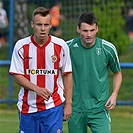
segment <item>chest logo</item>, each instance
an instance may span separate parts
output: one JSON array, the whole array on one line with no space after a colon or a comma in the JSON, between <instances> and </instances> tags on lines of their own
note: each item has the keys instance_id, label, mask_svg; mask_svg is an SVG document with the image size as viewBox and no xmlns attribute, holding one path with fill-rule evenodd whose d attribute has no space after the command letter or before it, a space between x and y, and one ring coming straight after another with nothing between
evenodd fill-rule
<instances>
[{"instance_id":1,"label":"chest logo","mask_svg":"<svg viewBox=\"0 0 133 133\"><path fill-rule=\"evenodd\" d=\"M77 43L76 43L72 46L75 47L79 47Z\"/></svg>"},{"instance_id":2,"label":"chest logo","mask_svg":"<svg viewBox=\"0 0 133 133\"><path fill-rule=\"evenodd\" d=\"M101 48L96 48L96 54L99 55L101 54Z\"/></svg>"},{"instance_id":3,"label":"chest logo","mask_svg":"<svg viewBox=\"0 0 133 133\"><path fill-rule=\"evenodd\" d=\"M55 63L57 60L57 56L56 55L52 55L51 58L52 58L52 62Z\"/></svg>"}]
</instances>

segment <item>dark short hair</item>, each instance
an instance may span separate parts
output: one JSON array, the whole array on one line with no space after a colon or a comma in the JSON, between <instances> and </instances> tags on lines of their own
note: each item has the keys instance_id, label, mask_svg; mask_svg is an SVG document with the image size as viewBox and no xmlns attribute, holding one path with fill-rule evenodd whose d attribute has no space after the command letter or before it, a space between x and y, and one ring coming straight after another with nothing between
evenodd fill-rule
<instances>
[{"instance_id":1,"label":"dark short hair","mask_svg":"<svg viewBox=\"0 0 133 133\"><path fill-rule=\"evenodd\" d=\"M98 23L97 19L94 15L94 14L90 12L88 13L89 12L85 12L81 14L78 19L78 26L80 29L81 23L86 23L90 25L94 24L98 25Z\"/></svg>"},{"instance_id":2,"label":"dark short hair","mask_svg":"<svg viewBox=\"0 0 133 133\"><path fill-rule=\"evenodd\" d=\"M32 14L32 21L34 21L34 19L35 15L40 14L40 15L45 17L46 16L49 14L50 16L50 10L46 8L42 7L39 7L35 9Z\"/></svg>"}]
</instances>

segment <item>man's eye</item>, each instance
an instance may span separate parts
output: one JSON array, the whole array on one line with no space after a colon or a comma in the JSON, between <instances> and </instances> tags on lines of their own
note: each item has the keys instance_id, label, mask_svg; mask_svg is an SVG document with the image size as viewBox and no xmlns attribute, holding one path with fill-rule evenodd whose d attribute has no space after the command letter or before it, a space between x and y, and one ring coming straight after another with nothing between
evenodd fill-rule
<instances>
[{"instance_id":1,"label":"man's eye","mask_svg":"<svg viewBox=\"0 0 133 133\"><path fill-rule=\"evenodd\" d=\"M49 26L49 24L44 24L44 26Z\"/></svg>"},{"instance_id":2,"label":"man's eye","mask_svg":"<svg viewBox=\"0 0 133 133\"><path fill-rule=\"evenodd\" d=\"M36 24L39 26L41 26L41 24Z\"/></svg>"},{"instance_id":3,"label":"man's eye","mask_svg":"<svg viewBox=\"0 0 133 133\"><path fill-rule=\"evenodd\" d=\"M87 30L82 30L85 32L87 32Z\"/></svg>"}]
</instances>

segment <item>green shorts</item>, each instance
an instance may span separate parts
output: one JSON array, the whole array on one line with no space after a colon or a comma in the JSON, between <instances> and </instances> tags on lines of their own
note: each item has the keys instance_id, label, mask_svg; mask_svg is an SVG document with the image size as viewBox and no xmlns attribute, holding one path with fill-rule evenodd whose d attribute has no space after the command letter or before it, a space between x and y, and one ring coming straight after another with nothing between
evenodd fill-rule
<instances>
[{"instance_id":1,"label":"green shorts","mask_svg":"<svg viewBox=\"0 0 133 133\"><path fill-rule=\"evenodd\" d=\"M96 112L87 113L79 112L81 113L77 112L73 112L71 117L68 122L68 127L69 133L87 133L87 128L89 127L91 129L92 133L111 133L111 129L110 126L111 122L110 115L110 111L108 111L104 109L100 112L94 113Z\"/></svg>"}]
</instances>

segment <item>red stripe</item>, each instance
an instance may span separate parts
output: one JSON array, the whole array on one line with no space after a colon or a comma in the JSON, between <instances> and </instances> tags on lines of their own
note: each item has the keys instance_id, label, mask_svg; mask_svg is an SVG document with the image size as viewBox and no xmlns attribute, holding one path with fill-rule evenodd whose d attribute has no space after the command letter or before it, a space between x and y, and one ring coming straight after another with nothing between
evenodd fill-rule
<instances>
[{"instance_id":1,"label":"red stripe","mask_svg":"<svg viewBox=\"0 0 133 133\"><path fill-rule=\"evenodd\" d=\"M60 96L57 92L58 90L57 79L59 75L59 66L60 58L61 46L60 46L56 44L54 44L54 55L57 56L57 60L54 64L54 69L57 69L58 70L58 74L54 76L54 91L53 95L54 105L56 106L62 103Z\"/></svg>"},{"instance_id":2,"label":"red stripe","mask_svg":"<svg viewBox=\"0 0 133 133\"><path fill-rule=\"evenodd\" d=\"M28 80L30 80L30 76L28 75L26 75L26 69L29 69L29 59L28 61L29 53L29 45L28 44L23 46L24 54L24 64L23 62L24 66L24 70L25 76ZM22 113L26 113L27 114L29 109L28 100L28 90L26 89L24 89L23 103L22 108Z\"/></svg>"},{"instance_id":3,"label":"red stripe","mask_svg":"<svg viewBox=\"0 0 133 133\"><path fill-rule=\"evenodd\" d=\"M45 65L46 65L45 62L45 57L46 59L45 53L45 49L37 48L37 69L45 69L46 68ZM44 99L42 97L38 96L37 97L37 101L36 102L38 110L39 111L45 110L46 108L44 101ZM45 75L37 75L37 85L40 87L45 88L46 84L45 86L45 79L46 81L45 77L46 79Z\"/></svg>"}]
</instances>

